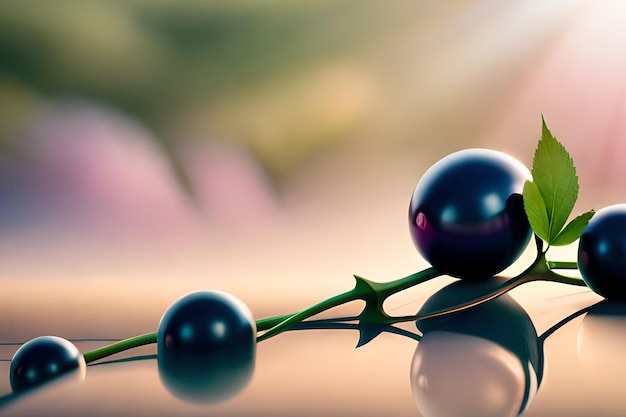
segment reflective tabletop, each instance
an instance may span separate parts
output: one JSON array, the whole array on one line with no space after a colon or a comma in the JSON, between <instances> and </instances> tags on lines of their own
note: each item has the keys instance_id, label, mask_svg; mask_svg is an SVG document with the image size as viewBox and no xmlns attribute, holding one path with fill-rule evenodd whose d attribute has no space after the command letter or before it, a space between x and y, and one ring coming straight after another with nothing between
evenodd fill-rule
<instances>
[{"instance_id":1,"label":"reflective tabletop","mask_svg":"<svg viewBox=\"0 0 626 417\"><path fill-rule=\"evenodd\" d=\"M466 311L421 322L400 324L385 328L369 342L357 348L360 335L368 331L367 327L348 322L318 322L259 343L251 375L239 388L216 398L207 387L208 402L185 391L185 374L167 375L158 362L156 345L141 347L89 365L84 373L70 375L23 394L12 394L8 380L10 359L18 345L2 345L0 413L7 416L60 415L238 415L271 416L304 415L487 416L556 416L617 416L626 405L621 389L626 358L621 347L626 335L626 308L618 304L610 304L584 288L539 282L527 284L501 297ZM32 311L33 316L23 320L38 320L70 338L67 328L83 337L98 339L84 325L114 305L124 311L110 315L119 322L98 329L100 335L148 331L148 319L124 304L139 293L115 293L83 301L86 310L78 313L62 294L59 298L69 304L68 310L46 316L45 306L29 301L26 294L31 288L31 282L17 287L13 297L2 296L3 318L10 312ZM385 307L396 315L409 314L469 297L477 285L487 287L492 284L472 284L443 277L424 284L389 302ZM339 317L357 314L361 307L355 302L323 316ZM75 342L82 352L107 344L106 340L79 340ZM55 282L47 288L49 294L69 288L72 283ZM82 295L96 292L100 282L95 281L80 289ZM16 325L2 333L13 333L17 339L22 335ZM133 319L122 319L129 312L133 313ZM146 315L156 309L148 304ZM61 318L64 324L53 325Z\"/></svg>"}]
</instances>

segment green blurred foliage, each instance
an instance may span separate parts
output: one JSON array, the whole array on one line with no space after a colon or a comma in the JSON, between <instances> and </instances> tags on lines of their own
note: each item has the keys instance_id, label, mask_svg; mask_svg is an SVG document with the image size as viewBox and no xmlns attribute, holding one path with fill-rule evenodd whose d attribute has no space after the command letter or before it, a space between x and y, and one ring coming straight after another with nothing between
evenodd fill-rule
<instances>
[{"instance_id":1,"label":"green blurred foliage","mask_svg":"<svg viewBox=\"0 0 626 417\"><path fill-rule=\"evenodd\" d=\"M27 119L30 110L41 102L66 96L85 98L103 103L136 118L154 130L167 149L174 148L181 133L206 135L240 142L257 155L275 177L280 177L308 154L344 138L366 116L369 82L348 62L365 59L375 43L396 30L398 25L409 21L419 2L396 2L392 8L376 0L241 0L235 1L145 0L25 0L0 2L0 141L6 146L13 130Z\"/></svg>"}]
</instances>

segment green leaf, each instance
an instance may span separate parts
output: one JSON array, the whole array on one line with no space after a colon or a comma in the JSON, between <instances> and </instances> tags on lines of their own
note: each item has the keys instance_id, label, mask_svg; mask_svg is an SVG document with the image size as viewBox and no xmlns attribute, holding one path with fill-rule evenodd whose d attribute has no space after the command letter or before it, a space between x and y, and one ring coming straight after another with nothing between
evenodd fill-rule
<instances>
[{"instance_id":1,"label":"green leaf","mask_svg":"<svg viewBox=\"0 0 626 417\"><path fill-rule=\"evenodd\" d=\"M575 204L579 191L578 179L572 159L569 154L551 133L542 116L542 135L535 152L531 173L534 181L544 201L549 222L548 239L544 239L550 244L556 238L566 222Z\"/></svg>"},{"instance_id":2,"label":"green leaf","mask_svg":"<svg viewBox=\"0 0 626 417\"><path fill-rule=\"evenodd\" d=\"M595 213L593 210L591 210L580 215L575 218L552 240L551 244L554 246L564 246L572 243L579 238L583 231L586 226Z\"/></svg>"},{"instance_id":3,"label":"green leaf","mask_svg":"<svg viewBox=\"0 0 626 417\"><path fill-rule=\"evenodd\" d=\"M536 184L530 181L526 181L523 188L523 197L524 207L531 227L535 234L545 241L549 241L549 222L545 203Z\"/></svg>"}]
</instances>

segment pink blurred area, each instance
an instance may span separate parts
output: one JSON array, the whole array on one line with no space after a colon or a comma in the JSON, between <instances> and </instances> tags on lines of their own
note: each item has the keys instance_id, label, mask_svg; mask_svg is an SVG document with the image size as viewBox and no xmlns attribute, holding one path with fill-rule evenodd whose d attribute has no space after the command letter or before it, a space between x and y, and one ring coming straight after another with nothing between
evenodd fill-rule
<instances>
[{"instance_id":1,"label":"pink blurred area","mask_svg":"<svg viewBox=\"0 0 626 417\"><path fill-rule=\"evenodd\" d=\"M18 134L16 154L13 165L8 168L7 177L12 180L5 187L16 194L15 198L3 198L8 211L3 223L12 221L13 229L36 229L37 233L45 232L48 227L58 227L57 231L65 235L87 232L96 235L107 233L131 236L138 234L161 233L189 227L192 216L191 204L177 185L171 169L155 143L155 138L139 124L109 109L84 102L62 102L45 107L31 117L27 126Z\"/></svg>"},{"instance_id":2,"label":"pink blurred area","mask_svg":"<svg viewBox=\"0 0 626 417\"><path fill-rule=\"evenodd\" d=\"M185 180L178 178L175 168L155 136L139 123L109 108L82 100L60 100L42 107L30 117L28 122L16 135L16 145L3 161L0 183L0 227L3 231L1 240L9 252L27 253L45 262L47 250L55 257L65 252L67 262L86 254L106 253L107 248L120 247L127 251L151 246L169 248L175 251L209 238L219 230L227 229L234 233L241 230L252 231L269 222L278 210L273 188L257 162L235 146L206 140L190 143L176 155L185 166ZM194 191L186 191L182 181L188 181Z\"/></svg>"},{"instance_id":3,"label":"pink blurred area","mask_svg":"<svg viewBox=\"0 0 626 417\"><path fill-rule=\"evenodd\" d=\"M236 228L251 226L253 220L242 211L252 206L260 217L270 216L276 208L272 189L259 166L250 156L234 147L205 140L185 147L181 159L193 191L186 191L156 137L139 123L110 109L83 101L62 101L48 106L30 118L28 125L18 134L14 158L5 167L4 226L17 233L21 230L37 229L37 234L56 226L56 231L66 236L83 233L121 238L144 238L171 239L205 230L207 222L229 224Z\"/></svg>"}]
</instances>

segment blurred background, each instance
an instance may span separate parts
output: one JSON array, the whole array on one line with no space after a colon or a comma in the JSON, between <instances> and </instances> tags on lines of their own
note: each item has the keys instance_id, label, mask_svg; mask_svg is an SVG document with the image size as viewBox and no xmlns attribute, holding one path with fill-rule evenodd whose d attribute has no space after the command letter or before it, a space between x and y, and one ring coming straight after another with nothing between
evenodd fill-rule
<instances>
[{"instance_id":1,"label":"blurred background","mask_svg":"<svg viewBox=\"0 0 626 417\"><path fill-rule=\"evenodd\" d=\"M582 186L576 213L623 201L625 107L626 39L626 8L620 1L533 1L514 3L487 0L446 2L420 1L284 1L58 0L52 9L44 1L0 2L0 264L3 298L14 297L21 287L34 306L53 291L32 291L32 282L55 288L55 279L70 282L59 291L59 308L81 308L83 297L73 292L89 284L101 291L151 292L167 299L198 287L231 290L257 307L260 315L273 313L278 300L313 299L350 286L352 272L385 282L425 266L412 246L406 225L408 202L414 186L428 166L454 150L470 147L487 147L511 153L529 166L540 132L541 115L574 158ZM3 332L12 329L21 312L3 310Z\"/></svg>"},{"instance_id":2,"label":"blurred background","mask_svg":"<svg viewBox=\"0 0 626 417\"><path fill-rule=\"evenodd\" d=\"M0 1L0 338L22 340L42 334L59 334L71 337L120 337L153 330L166 306L188 291L209 288L232 292L248 304L256 317L285 313L352 287L352 273L381 282L404 276L426 266L413 247L407 228L408 203L416 182L431 164L453 151L470 147L486 147L508 152L530 166L544 116L553 133L572 154L582 187L574 214L626 200L622 157L626 152L626 54L626 6L620 0L570 0L507 2L493 0L425 1L323 0L212 0L60 0L54 1Z\"/></svg>"}]
</instances>

